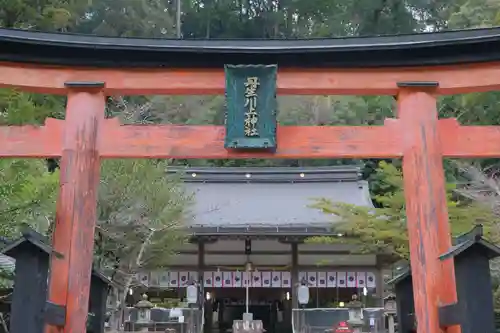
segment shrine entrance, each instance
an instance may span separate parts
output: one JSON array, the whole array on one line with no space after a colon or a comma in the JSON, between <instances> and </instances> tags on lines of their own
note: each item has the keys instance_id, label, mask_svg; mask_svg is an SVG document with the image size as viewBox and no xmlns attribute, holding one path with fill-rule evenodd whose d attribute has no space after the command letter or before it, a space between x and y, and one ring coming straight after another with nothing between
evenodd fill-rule
<instances>
[{"instance_id":1,"label":"shrine entrance","mask_svg":"<svg viewBox=\"0 0 500 333\"><path fill-rule=\"evenodd\" d=\"M241 320L246 310L246 301L245 288L229 289L215 288L208 291L214 295L211 304L213 310L206 313L206 319L211 320L211 325L205 329L205 332L217 332L221 333L232 332L233 320ZM255 288L251 287L249 290L249 305L248 310L256 320L262 320L263 325L267 332L275 332L282 320L282 308L283 293L281 289L275 288Z\"/></svg>"},{"instance_id":2,"label":"shrine entrance","mask_svg":"<svg viewBox=\"0 0 500 333\"><path fill-rule=\"evenodd\" d=\"M101 158L176 158L180 159L275 158L403 158L403 166L415 307L419 333L460 332L459 325L440 323L438 309L457 303L457 296L453 261L439 259L451 246L442 158L500 157L500 132L496 126L460 126L455 119L437 120L437 99L438 95L496 90L500 89L500 41L498 29L473 30L426 34L367 38L299 41L292 40L242 41L180 41L115 38L53 34L0 29L0 87L12 87L23 90L68 96L65 120L48 119L43 127L0 127L0 157L61 157L61 178L53 245L50 274L49 301L65 315L62 323L49 325L48 332L84 333L88 305L96 210L96 198ZM106 97L110 95L197 94L225 94L228 102L228 126L121 126L116 119L105 119ZM397 119L387 119L384 126L347 127L343 126L276 126L275 94L384 95L397 96Z\"/></svg>"}]
</instances>

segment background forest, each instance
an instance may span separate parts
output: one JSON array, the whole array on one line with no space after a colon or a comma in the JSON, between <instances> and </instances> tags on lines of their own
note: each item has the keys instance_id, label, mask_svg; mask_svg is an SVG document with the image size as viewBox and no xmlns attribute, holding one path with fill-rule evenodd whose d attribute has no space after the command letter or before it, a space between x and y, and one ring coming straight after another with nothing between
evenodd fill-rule
<instances>
[{"instance_id":1,"label":"background forest","mask_svg":"<svg viewBox=\"0 0 500 333\"><path fill-rule=\"evenodd\" d=\"M359 36L437 31L500 25L500 0L182 0L178 3L170 0L0 0L0 27L126 37L184 38L234 38L287 39ZM116 280L126 286L131 283L130 275L145 265L165 265L155 255L183 241L182 235L170 232L168 237L157 231L176 230L177 225L189 217L190 198L180 191L168 190L178 188L175 178L166 183L163 171L166 164L228 166L317 166L345 164L360 164L363 168L363 177L369 181L376 205L385 209L384 214L392 214L398 227L388 226L393 231L383 233L386 242L396 242L397 254L406 257L405 239L394 238L404 226L400 224L404 210L398 161L362 160L227 160L115 161L104 165L99 201L96 262L105 267L112 264L118 274ZM50 232L58 186L57 161L2 159L0 163L0 236L12 237L18 233L20 225L29 225L44 233ZM381 125L385 117L393 117L394 99L388 96L279 96L279 122L284 125ZM224 96L113 96L108 99L107 116L116 116L126 123L224 124ZM42 124L47 117L64 118L65 99L61 97L29 94L7 89L0 89L0 125ZM439 102L440 118L455 117L464 125L500 125L500 93L494 92L442 97ZM463 202L456 197L456 191L450 190L450 216L459 222L457 231L466 231L462 221L495 221L497 210L475 208L474 202L484 201L482 197L466 195L466 205L475 209L457 210ZM461 183L478 176L462 178L460 168L452 161L445 161L446 175L450 184L466 189ZM492 178L496 175L498 159L476 161ZM331 213L333 207L322 202L317 207ZM494 192L495 201L490 207L496 207L500 191ZM138 233L126 232L142 227Z\"/></svg>"}]
</instances>

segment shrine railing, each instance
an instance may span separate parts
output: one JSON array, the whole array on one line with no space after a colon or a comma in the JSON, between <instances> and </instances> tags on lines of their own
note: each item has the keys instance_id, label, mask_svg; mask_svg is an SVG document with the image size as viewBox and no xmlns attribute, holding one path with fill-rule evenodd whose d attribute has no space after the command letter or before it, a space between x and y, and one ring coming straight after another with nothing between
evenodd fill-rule
<instances>
[{"instance_id":1,"label":"shrine railing","mask_svg":"<svg viewBox=\"0 0 500 333\"><path fill-rule=\"evenodd\" d=\"M140 331L147 328L149 331L156 332L185 333L200 333L203 329L203 313L200 309L183 308L177 310L182 311L182 318L171 316L171 309L163 308L155 308L151 309L151 320L147 323L138 321L137 309L133 308L126 308L125 313L124 332L131 332Z\"/></svg>"},{"instance_id":2,"label":"shrine railing","mask_svg":"<svg viewBox=\"0 0 500 333\"><path fill-rule=\"evenodd\" d=\"M347 308L314 308L312 309L292 309L292 321L293 333L334 333L339 326L348 325L349 311ZM376 333L385 333L385 317L383 308L365 308L363 311L363 317L364 325L362 329L363 332Z\"/></svg>"}]
</instances>

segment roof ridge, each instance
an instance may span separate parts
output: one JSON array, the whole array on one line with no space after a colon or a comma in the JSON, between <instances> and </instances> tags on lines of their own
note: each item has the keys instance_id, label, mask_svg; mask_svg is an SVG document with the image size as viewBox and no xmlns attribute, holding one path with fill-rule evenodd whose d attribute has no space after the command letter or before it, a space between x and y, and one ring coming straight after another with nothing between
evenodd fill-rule
<instances>
[{"instance_id":1,"label":"roof ridge","mask_svg":"<svg viewBox=\"0 0 500 333\"><path fill-rule=\"evenodd\" d=\"M91 35L52 33L35 31L8 29L0 29L0 55L3 61L18 63L29 62L35 64L104 67L156 68L160 66L175 68L222 68L226 64L277 64L281 68L287 67L318 68L330 67L355 68L370 68L404 66L428 66L473 63L500 60L500 55L495 51L500 43L500 27L489 28L458 30L400 35L354 36L320 39L273 39L257 40L173 39L108 37ZM303 61L299 64L296 59L299 55ZM118 52L129 56L117 57ZM217 57L207 57L208 53L217 55Z\"/></svg>"},{"instance_id":2,"label":"roof ridge","mask_svg":"<svg viewBox=\"0 0 500 333\"><path fill-rule=\"evenodd\" d=\"M341 167L245 167L241 168L235 167L217 167L179 168L173 167L167 168L166 172L170 174L179 174L184 181L189 182L210 182L233 183L249 183L262 182L266 183L295 182L307 183L316 182L330 182L357 181L361 180L361 168L358 166L345 166Z\"/></svg>"},{"instance_id":3,"label":"roof ridge","mask_svg":"<svg viewBox=\"0 0 500 333\"><path fill-rule=\"evenodd\" d=\"M301 172L299 171L308 172L353 172L357 172L362 168L357 165L347 165L345 166L332 166L310 167L207 167L203 166L197 167L177 167L173 166L167 168L167 172L171 170L183 170L185 171L198 170L201 172L224 173L224 172L239 173L243 173L247 170L251 170L257 172L265 173L288 172Z\"/></svg>"}]
</instances>

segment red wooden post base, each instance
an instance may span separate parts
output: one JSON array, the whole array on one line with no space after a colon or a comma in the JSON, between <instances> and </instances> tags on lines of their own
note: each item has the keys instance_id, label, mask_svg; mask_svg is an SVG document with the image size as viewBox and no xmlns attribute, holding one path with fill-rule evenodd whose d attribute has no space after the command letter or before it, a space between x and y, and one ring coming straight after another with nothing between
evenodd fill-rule
<instances>
[{"instance_id":1,"label":"red wooden post base","mask_svg":"<svg viewBox=\"0 0 500 333\"><path fill-rule=\"evenodd\" d=\"M56 304L66 306L66 321L64 327L47 326L46 333L82 333L86 331L86 324L93 253L94 235L96 216L97 193L100 173L100 161L98 149L99 128L104 119L105 99L100 86L79 85L75 84L69 87L61 164L60 190L56 216L56 223L53 240L54 250L63 255L63 259L52 255L51 265L48 300Z\"/></svg>"}]
</instances>

